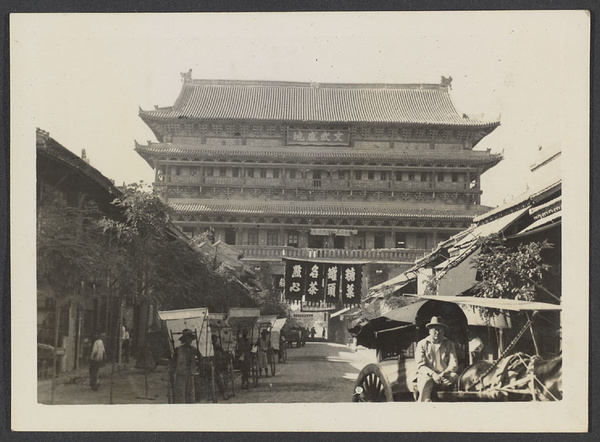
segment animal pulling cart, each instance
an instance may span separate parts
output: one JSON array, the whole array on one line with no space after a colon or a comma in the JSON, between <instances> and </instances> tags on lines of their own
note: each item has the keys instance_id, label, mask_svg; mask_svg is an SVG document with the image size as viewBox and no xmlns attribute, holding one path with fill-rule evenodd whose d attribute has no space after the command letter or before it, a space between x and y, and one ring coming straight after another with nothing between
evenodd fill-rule
<instances>
[{"instance_id":1,"label":"animal pulling cart","mask_svg":"<svg viewBox=\"0 0 600 442\"><path fill-rule=\"evenodd\" d=\"M459 373L458 382L452 390L437 390L431 398L438 401L493 401L558 400L562 398L561 384L562 356L558 355L545 360L538 356L531 356L519 351L513 353L519 340L529 331L532 345L538 354L539 344L534 336L532 317L538 313L543 314L546 321L558 318L561 307L557 305L535 302L468 297L444 296L414 296L416 301L352 329L360 345L377 350L377 363L369 364L362 369L354 385L352 400L356 402L381 402L415 400L415 390L416 368L415 353L416 344L427 335L426 323L434 316L442 317L447 327L447 337L454 343L458 357ZM488 340L488 345L495 344L496 360L475 360L469 349L469 341L473 339L474 331L480 333L486 328L497 337L512 329L513 340L504 347L502 339ZM511 313L517 313L525 317L519 320L524 323L516 335ZM558 330L559 320L554 323ZM482 316L481 311L489 312Z\"/></svg>"}]
</instances>

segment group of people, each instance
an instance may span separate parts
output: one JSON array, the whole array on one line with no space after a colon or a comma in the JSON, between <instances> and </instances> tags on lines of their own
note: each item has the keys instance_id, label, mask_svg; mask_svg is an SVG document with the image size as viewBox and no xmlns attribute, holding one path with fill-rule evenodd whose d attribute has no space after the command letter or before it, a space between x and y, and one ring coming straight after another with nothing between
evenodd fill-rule
<instances>
[{"instance_id":1,"label":"group of people","mask_svg":"<svg viewBox=\"0 0 600 442\"><path fill-rule=\"evenodd\" d=\"M226 362L225 353L219 342L218 336L212 334L211 338L214 354L213 372L209 373L210 368L203 363L202 356L197 347L192 346L192 342L196 339L195 333L189 329L184 329L181 333L180 339L181 345L175 348L174 354L170 366L170 373L172 378L173 392L173 403L190 403L199 402L203 388L201 380L214 376L215 383L220 394L224 400L229 399L225 389L221 374L224 368ZM202 371L204 376L199 376Z\"/></svg>"},{"instance_id":2,"label":"group of people","mask_svg":"<svg viewBox=\"0 0 600 442\"><path fill-rule=\"evenodd\" d=\"M240 363L240 367L242 376L242 389L249 389L249 378L251 366L253 344L248 337L248 329L243 329L237 341L237 349L236 354ZM264 370L265 376L268 376L268 358L267 353L271 343L269 337L269 333L265 328L261 332L259 337L255 344L256 349L259 373L260 373Z\"/></svg>"}]
</instances>

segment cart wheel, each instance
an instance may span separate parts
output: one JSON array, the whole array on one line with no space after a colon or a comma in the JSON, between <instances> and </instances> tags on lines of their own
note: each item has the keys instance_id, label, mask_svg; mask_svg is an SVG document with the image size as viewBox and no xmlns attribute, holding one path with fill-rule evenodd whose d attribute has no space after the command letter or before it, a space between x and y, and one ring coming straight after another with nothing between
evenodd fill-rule
<instances>
[{"instance_id":1,"label":"cart wheel","mask_svg":"<svg viewBox=\"0 0 600 442\"><path fill-rule=\"evenodd\" d=\"M253 357L252 361L252 365L251 368L252 376L253 386L256 387L258 386L258 378L259 376L257 359Z\"/></svg>"},{"instance_id":2,"label":"cart wheel","mask_svg":"<svg viewBox=\"0 0 600 442\"><path fill-rule=\"evenodd\" d=\"M275 376L276 369L275 362L275 356L274 349L270 348L268 351L267 355L268 359L268 362L270 366L272 376Z\"/></svg>"},{"instance_id":3,"label":"cart wheel","mask_svg":"<svg viewBox=\"0 0 600 442\"><path fill-rule=\"evenodd\" d=\"M393 402L393 396L391 387L387 378L380 368L378 364L368 364L360 373L354 387L353 402Z\"/></svg>"}]
</instances>

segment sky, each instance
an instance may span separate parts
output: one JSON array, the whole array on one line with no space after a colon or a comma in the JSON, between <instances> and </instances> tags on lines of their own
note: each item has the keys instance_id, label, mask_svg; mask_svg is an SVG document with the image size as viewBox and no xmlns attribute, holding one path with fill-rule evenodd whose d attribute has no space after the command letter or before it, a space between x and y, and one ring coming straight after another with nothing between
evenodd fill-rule
<instances>
[{"instance_id":1,"label":"sky","mask_svg":"<svg viewBox=\"0 0 600 442\"><path fill-rule=\"evenodd\" d=\"M141 143L157 139L138 116L139 107L172 106L181 88L181 73L192 69L194 79L234 79L356 83L439 83L441 76L453 76L451 96L459 112L491 120L499 118L502 124L476 147L505 155L503 161L482 176L482 203L494 208L532 186L529 167L545 149L573 150L575 144L587 153L588 77L588 16L582 11L521 11L517 12L325 13L118 14L17 14L11 16L11 97L13 115L28 117L28 123L46 131L61 144L80 156L83 148L94 167L118 184L153 180L153 170L134 150L134 139Z\"/></svg>"}]
</instances>

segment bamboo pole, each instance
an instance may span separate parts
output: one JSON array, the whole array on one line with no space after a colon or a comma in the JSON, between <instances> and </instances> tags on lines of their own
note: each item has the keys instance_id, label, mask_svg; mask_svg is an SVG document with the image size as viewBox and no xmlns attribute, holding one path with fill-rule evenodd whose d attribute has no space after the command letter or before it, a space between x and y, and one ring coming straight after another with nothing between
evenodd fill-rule
<instances>
[{"instance_id":1,"label":"bamboo pole","mask_svg":"<svg viewBox=\"0 0 600 442\"><path fill-rule=\"evenodd\" d=\"M56 374L57 356L58 338L59 334L60 316L61 313L60 304L57 299L56 303L55 314L55 323L54 344L53 359L52 374L51 397L51 404L55 404L54 403L56 384L57 372Z\"/></svg>"}]
</instances>

